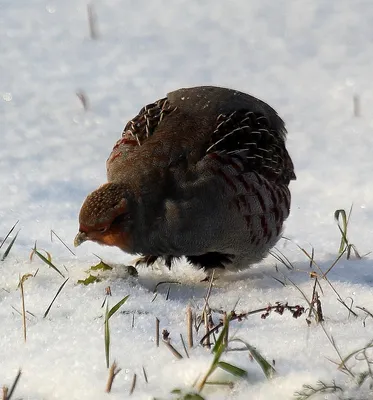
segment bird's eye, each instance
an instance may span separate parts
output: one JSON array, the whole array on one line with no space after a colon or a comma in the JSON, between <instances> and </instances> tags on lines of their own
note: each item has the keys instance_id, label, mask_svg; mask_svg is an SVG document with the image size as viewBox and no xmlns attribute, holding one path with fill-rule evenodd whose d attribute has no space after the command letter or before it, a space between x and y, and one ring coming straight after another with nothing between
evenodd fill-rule
<instances>
[{"instance_id":1,"label":"bird's eye","mask_svg":"<svg viewBox=\"0 0 373 400\"><path fill-rule=\"evenodd\" d=\"M98 232L103 233L107 231L107 227L103 227L103 228L98 229Z\"/></svg>"}]
</instances>

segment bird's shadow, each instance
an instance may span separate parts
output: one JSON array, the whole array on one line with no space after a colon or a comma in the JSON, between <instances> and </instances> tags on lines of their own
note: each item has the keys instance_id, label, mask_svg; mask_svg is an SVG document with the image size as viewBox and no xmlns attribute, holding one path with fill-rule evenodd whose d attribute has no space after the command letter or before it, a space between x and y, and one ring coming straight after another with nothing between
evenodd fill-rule
<instances>
[{"instance_id":1,"label":"bird's shadow","mask_svg":"<svg viewBox=\"0 0 373 400\"><path fill-rule=\"evenodd\" d=\"M293 263L293 269L289 270L285 266L268 259L262 263L258 264L247 270L220 275L213 283L213 290L215 294L231 292L248 292L255 289L266 291L276 290L286 285L301 285L307 282L313 282L312 272L316 272L319 278L332 267L326 276L330 282L341 282L351 284L359 284L373 288L373 260L369 258L355 259L347 259L343 256L333 267L338 255L331 255L322 261L315 260L317 265L310 266L310 261L298 261ZM204 271L199 271L184 262L179 262L170 272L164 267L160 266L156 274L149 269L140 269L139 273L138 284L157 295L172 301L175 300L187 303L191 301L203 298L206 294L209 285L209 281L202 281L205 276Z\"/></svg>"}]
</instances>

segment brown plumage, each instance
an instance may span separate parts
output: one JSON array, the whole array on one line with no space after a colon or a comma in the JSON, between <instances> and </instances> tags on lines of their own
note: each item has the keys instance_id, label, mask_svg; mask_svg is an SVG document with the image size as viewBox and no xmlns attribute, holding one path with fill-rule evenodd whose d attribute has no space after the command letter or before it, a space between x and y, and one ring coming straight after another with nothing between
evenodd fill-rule
<instances>
[{"instance_id":1,"label":"brown plumage","mask_svg":"<svg viewBox=\"0 0 373 400\"><path fill-rule=\"evenodd\" d=\"M194 265L206 268L246 268L263 258L280 237L283 223L289 214L290 202L289 182L295 178L293 164L285 146L286 131L282 120L272 108L265 103L249 95L233 90L208 86L178 90L145 107L126 125L121 138L116 144L107 161L107 172L108 182L88 196L80 212L80 231L75 239L76 246L85 240L92 240L102 244L117 246L127 252L144 254L143 261L150 265L161 256L169 267L173 259L184 256Z\"/></svg>"}]
</instances>

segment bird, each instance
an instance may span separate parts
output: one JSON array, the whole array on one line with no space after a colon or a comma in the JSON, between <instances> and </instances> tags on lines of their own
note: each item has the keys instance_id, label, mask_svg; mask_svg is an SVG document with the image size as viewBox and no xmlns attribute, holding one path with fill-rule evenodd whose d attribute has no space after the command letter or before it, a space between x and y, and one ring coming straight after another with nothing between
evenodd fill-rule
<instances>
[{"instance_id":1,"label":"bird","mask_svg":"<svg viewBox=\"0 0 373 400\"><path fill-rule=\"evenodd\" d=\"M138 114L126 124L121 137L116 143L106 163L108 181L87 196L79 212L79 231L74 240L75 247L88 240L104 245L115 246L127 253L140 255L139 263L151 265L157 260L163 261L170 268L175 261L183 257L193 266L204 269L208 275L215 271L236 271L245 269L262 260L282 236L283 224L289 215L291 198L289 183L296 178L292 160L285 146L287 132L284 122L274 109L262 100L237 90L214 86L199 86L176 90L142 108Z\"/></svg>"}]
</instances>

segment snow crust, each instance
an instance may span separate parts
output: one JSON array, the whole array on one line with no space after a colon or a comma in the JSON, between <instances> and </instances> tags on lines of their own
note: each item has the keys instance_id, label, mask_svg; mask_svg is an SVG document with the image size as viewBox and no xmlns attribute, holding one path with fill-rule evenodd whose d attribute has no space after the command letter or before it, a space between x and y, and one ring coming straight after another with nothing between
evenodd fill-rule
<instances>
[{"instance_id":1,"label":"snow crust","mask_svg":"<svg viewBox=\"0 0 373 400\"><path fill-rule=\"evenodd\" d=\"M0 239L18 219L20 234L6 261L0 263L0 384L10 386L20 366L23 372L14 396L25 399L127 399L134 372L138 379L132 399L168 398L172 388L188 388L205 373L213 358L202 346L190 351L190 357L178 361L165 346L155 347L155 317L171 334L172 342L181 352L180 332L186 337L185 310L189 303L196 310L202 310L207 285L200 282L204 274L180 262L170 273L163 267L139 270L139 278L127 278L122 267L134 259L116 250L85 243L73 256L56 240L50 241L51 228L70 246L78 229L77 214L86 195L105 181L105 162L126 121L145 105L178 88L206 84L230 87L255 95L272 105L287 123L288 147L296 168L297 180L291 184L292 208L284 233L292 242L282 240L277 246L296 267L290 272L271 257L244 273L233 274L215 284L210 300L211 307L230 311L238 301L237 312L254 310L279 301L308 306L296 287L278 283L289 277L310 299L313 285L308 259L296 244L310 252L313 245L317 263L325 272L337 257L340 235L332 215L336 209L353 209L348 236L363 255L373 249L373 191L372 186L373 110L373 5L369 0L311 1L202 1L192 0L164 1L98 0L93 3L97 17L99 40L89 38L86 1L39 0L21 1L2 0L0 20ZM233 390L212 386L202 393L208 399L288 399L306 383L335 381L351 390L354 399L367 399L371 394L367 388L355 391L353 382L327 359L339 360L322 328L313 322L309 328L303 316L295 320L289 312L262 320L259 313L231 326L231 333L255 346L270 361L275 360L276 378L268 382L256 364L251 362L247 353L228 353L223 359L248 370L249 378L236 384ZM323 293L319 290L325 319L324 327L344 356L372 340L372 319L355 306L373 311L373 265L372 254L361 260L341 259L328 276L334 288L359 317L352 317L325 280L321 282ZM128 302L111 319L111 354L122 370L115 380L110 396L104 393L108 373L105 363L102 303L107 285L111 287L110 306L129 294ZM36 258L30 263L28 257L36 239L38 248L50 251L54 263L70 278L45 320L42 316L64 279ZM102 282L86 286L76 284L98 260L94 253L117 266ZM21 310L19 276L39 269L37 276L24 282L25 302L28 313L26 345L23 340L21 316L13 309ZM179 280L183 284L172 288L166 301L167 284L152 303L154 286L161 280ZM360 117L353 116L353 96L360 98ZM84 91L90 107L85 111L76 93ZM146 369L149 384L142 378L142 366ZM351 362L359 370L359 360Z\"/></svg>"}]
</instances>

